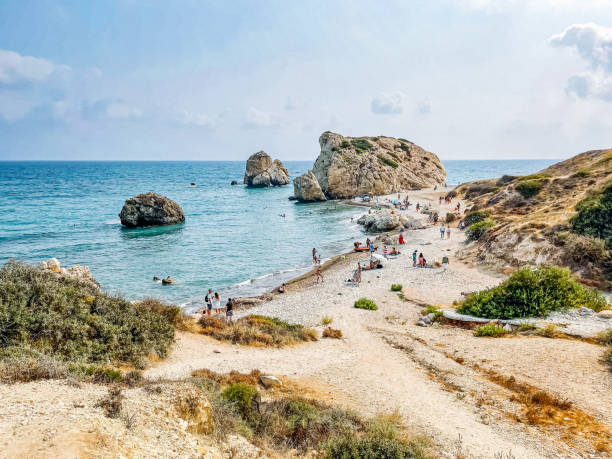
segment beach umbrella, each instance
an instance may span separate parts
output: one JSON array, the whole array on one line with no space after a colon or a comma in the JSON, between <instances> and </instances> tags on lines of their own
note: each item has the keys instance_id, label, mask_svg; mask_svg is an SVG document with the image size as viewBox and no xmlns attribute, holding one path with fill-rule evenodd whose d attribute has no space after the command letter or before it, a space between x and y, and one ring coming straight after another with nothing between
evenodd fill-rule
<instances>
[{"instance_id":1,"label":"beach umbrella","mask_svg":"<svg viewBox=\"0 0 612 459\"><path fill-rule=\"evenodd\" d=\"M379 261L383 263L385 263L388 261L384 256L374 253L372 253L372 258Z\"/></svg>"}]
</instances>

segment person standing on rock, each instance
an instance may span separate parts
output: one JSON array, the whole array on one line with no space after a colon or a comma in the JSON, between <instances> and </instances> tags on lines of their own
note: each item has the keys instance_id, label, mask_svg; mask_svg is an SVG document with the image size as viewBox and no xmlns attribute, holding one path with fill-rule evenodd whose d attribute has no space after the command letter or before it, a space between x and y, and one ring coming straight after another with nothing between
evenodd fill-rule
<instances>
[{"instance_id":1,"label":"person standing on rock","mask_svg":"<svg viewBox=\"0 0 612 459\"><path fill-rule=\"evenodd\" d=\"M221 300L219 295L218 292L216 292L214 293L213 302L213 308L216 315L220 312L222 308L221 305Z\"/></svg>"},{"instance_id":2,"label":"person standing on rock","mask_svg":"<svg viewBox=\"0 0 612 459\"><path fill-rule=\"evenodd\" d=\"M205 298L206 305L207 311L207 315L210 316L211 316L212 307L213 295L212 289L208 289L208 292Z\"/></svg>"}]
</instances>

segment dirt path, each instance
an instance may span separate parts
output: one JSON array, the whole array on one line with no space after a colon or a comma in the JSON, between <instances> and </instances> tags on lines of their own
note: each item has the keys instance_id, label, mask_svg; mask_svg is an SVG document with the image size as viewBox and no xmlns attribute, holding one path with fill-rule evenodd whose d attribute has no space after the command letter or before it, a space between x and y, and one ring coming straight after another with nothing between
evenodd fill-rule
<instances>
[{"instance_id":1,"label":"dirt path","mask_svg":"<svg viewBox=\"0 0 612 459\"><path fill-rule=\"evenodd\" d=\"M343 283L355 267L340 263L325 273L325 282L283 295L246 312L274 316L322 329L318 324L324 315L333 317L333 327L343 330L344 340L328 340L280 349L256 348L234 346L193 334L181 333L171 357L146 371L147 378L181 378L189 375L192 369L206 368L219 372L258 370L328 388L328 400L368 414L398 410L408 424L438 440L446 456L492 457L496 454L510 452L520 458L553 457L581 457L581 450L539 428L522 424L511 418L520 407L510 402L511 394L488 380L478 368L490 368L528 380L531 384L563 395L594 415L597 420L609 424L612 402L609 380L596 360L597 347L579 342L525 338L507 339L476 339L468 331L442 328L419 328L414 325L420 308L389 291L391 283L403 283L405 294L432 304L447 304L461 298L460 292L480 289L499 283L499 278L455 262L452 256L463 241L463 236L455 227L451 239L441 239L437 227L405 233L408 244L399 248L403 253L398 259L390 261L384 269L363 273L362 286L349 288ZM410 255L414 249L424 253L430 263L446 254L452 258L449 270L413 268ZM379 311L364 311L353 308L354 301L363 296L374 299L379 307ZM473 362L473 366L458 363L457 358ZM415 192L410 201L421 199ZM431 192L421 195L435 198Z\"/></svg>"}]
</instances>

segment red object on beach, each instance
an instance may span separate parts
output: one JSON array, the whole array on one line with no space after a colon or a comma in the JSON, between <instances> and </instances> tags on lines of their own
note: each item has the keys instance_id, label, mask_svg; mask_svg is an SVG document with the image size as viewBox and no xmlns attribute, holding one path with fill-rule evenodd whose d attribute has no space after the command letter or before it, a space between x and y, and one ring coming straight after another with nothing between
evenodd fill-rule
<instances>
[{"instance_id":1,"label":"red object on beach","mask_svg":"<svg viewBox=\"0 0 612 459\"><path fill-rule=\"evenodd\" d=\"M369 248L367 247L356 247L353 249L357 252L368 252L369 250ZM374 246L375 250L379 247L378 246Z\"/></svg>"},{"instance_id":2,"label":"red object on beach","mask_svg":"<svg viewBox=\"0 0 612 459\"><path fill-rule=\"evenodd\" d=\"M399 238L399 244L402 245L405 243L402 233L401 235L400 233Z\"/></svg>"}]
</instances>

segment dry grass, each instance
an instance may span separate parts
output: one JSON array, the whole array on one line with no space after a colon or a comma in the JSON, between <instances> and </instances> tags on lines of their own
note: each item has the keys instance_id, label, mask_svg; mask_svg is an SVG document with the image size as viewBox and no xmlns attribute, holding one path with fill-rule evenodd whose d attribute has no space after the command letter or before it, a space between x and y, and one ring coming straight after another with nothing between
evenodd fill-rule
<instances>
[{"instance_id":1,"label":"dry grass","mask_svg":"<svg viewBox=\"0 0 612 459\"><path fill-rule=\"evenodd\" d=\"M191 372L192 377L201 378L205 378L215 382L222 386L232 384L243 383L255 386L259 384L260 379L263 374L258 370L256 369L247 374L242 373L235 371L225 374L220 374L207 369L198 369Z\"/></svg>"},{"instance_id":2,"label":"dry grass","mask_svg":"<svg viewBox=\"0 0 612 459\"><path fill-rule=\"evenodd\" d=\"M605 331L600 332L597 336L596 338L596 342L603 345L612 345L612 328Z\"/></svg>"},{"instance_id":3,"label":"dry grass","mask_svg":"<svg viewBox=\"0 0 612 459\"><path fill-rule=\"evenodd\" d=\"M149 297L137 302L136 305L154 312L165 317L174 325L175 329L195 333L199 332L200 328L196 320L183 312L181 308L177 306L169 304L161 300Z\"/></svg>"},{"instance_id":4,"label":"dry grass","mask_svg":"<svg viewBox=\"0 0 612 459\"><path fill-rule=\"evenodd\" d=\"M333 338L338 339L342 338L342 331L337 329L334 329L330 327L326 327L321 335L325 338Z\"/></svg>"},{"instance_id":5,"label":"dry grass","mask_svg":"<svg viewBox=\"0 0 612 459\"><path fill-rule=\"evenodd\" d=\"M19 357L6 358L0 361L0 382L5 383L27 382L45 379L59 379L67 377L69 373L66 365L58 360L48 356L42 355L35 358Z\"/></svg>"},{"instance_id":6,"label":"dry grass","mask_svg":"<svg viewBox=\"0 0 612 459\"><path fill-rule=\"evenodd\" d=\"M321 319L321 324L325 326L326 326L332 323L333 319L331 316L323 316L322 321Z\"/></svg>"},{"instance_id":7,"label":"dry grass","mask_svg":"<svg viewBox=\"0 0 612 459\"><path fill-rule=\"evenodd\" d=\"M214 317L203 316L199 322L202 328L201 333L221 341L225 341L237 344L263 347L267 346L276 347L311 341L317 341L317 335L314 330L297 324L290 324L275 318L253 315L249 315L238 320L233 323L228 323Z\"/></svg>"}]
</instances>

